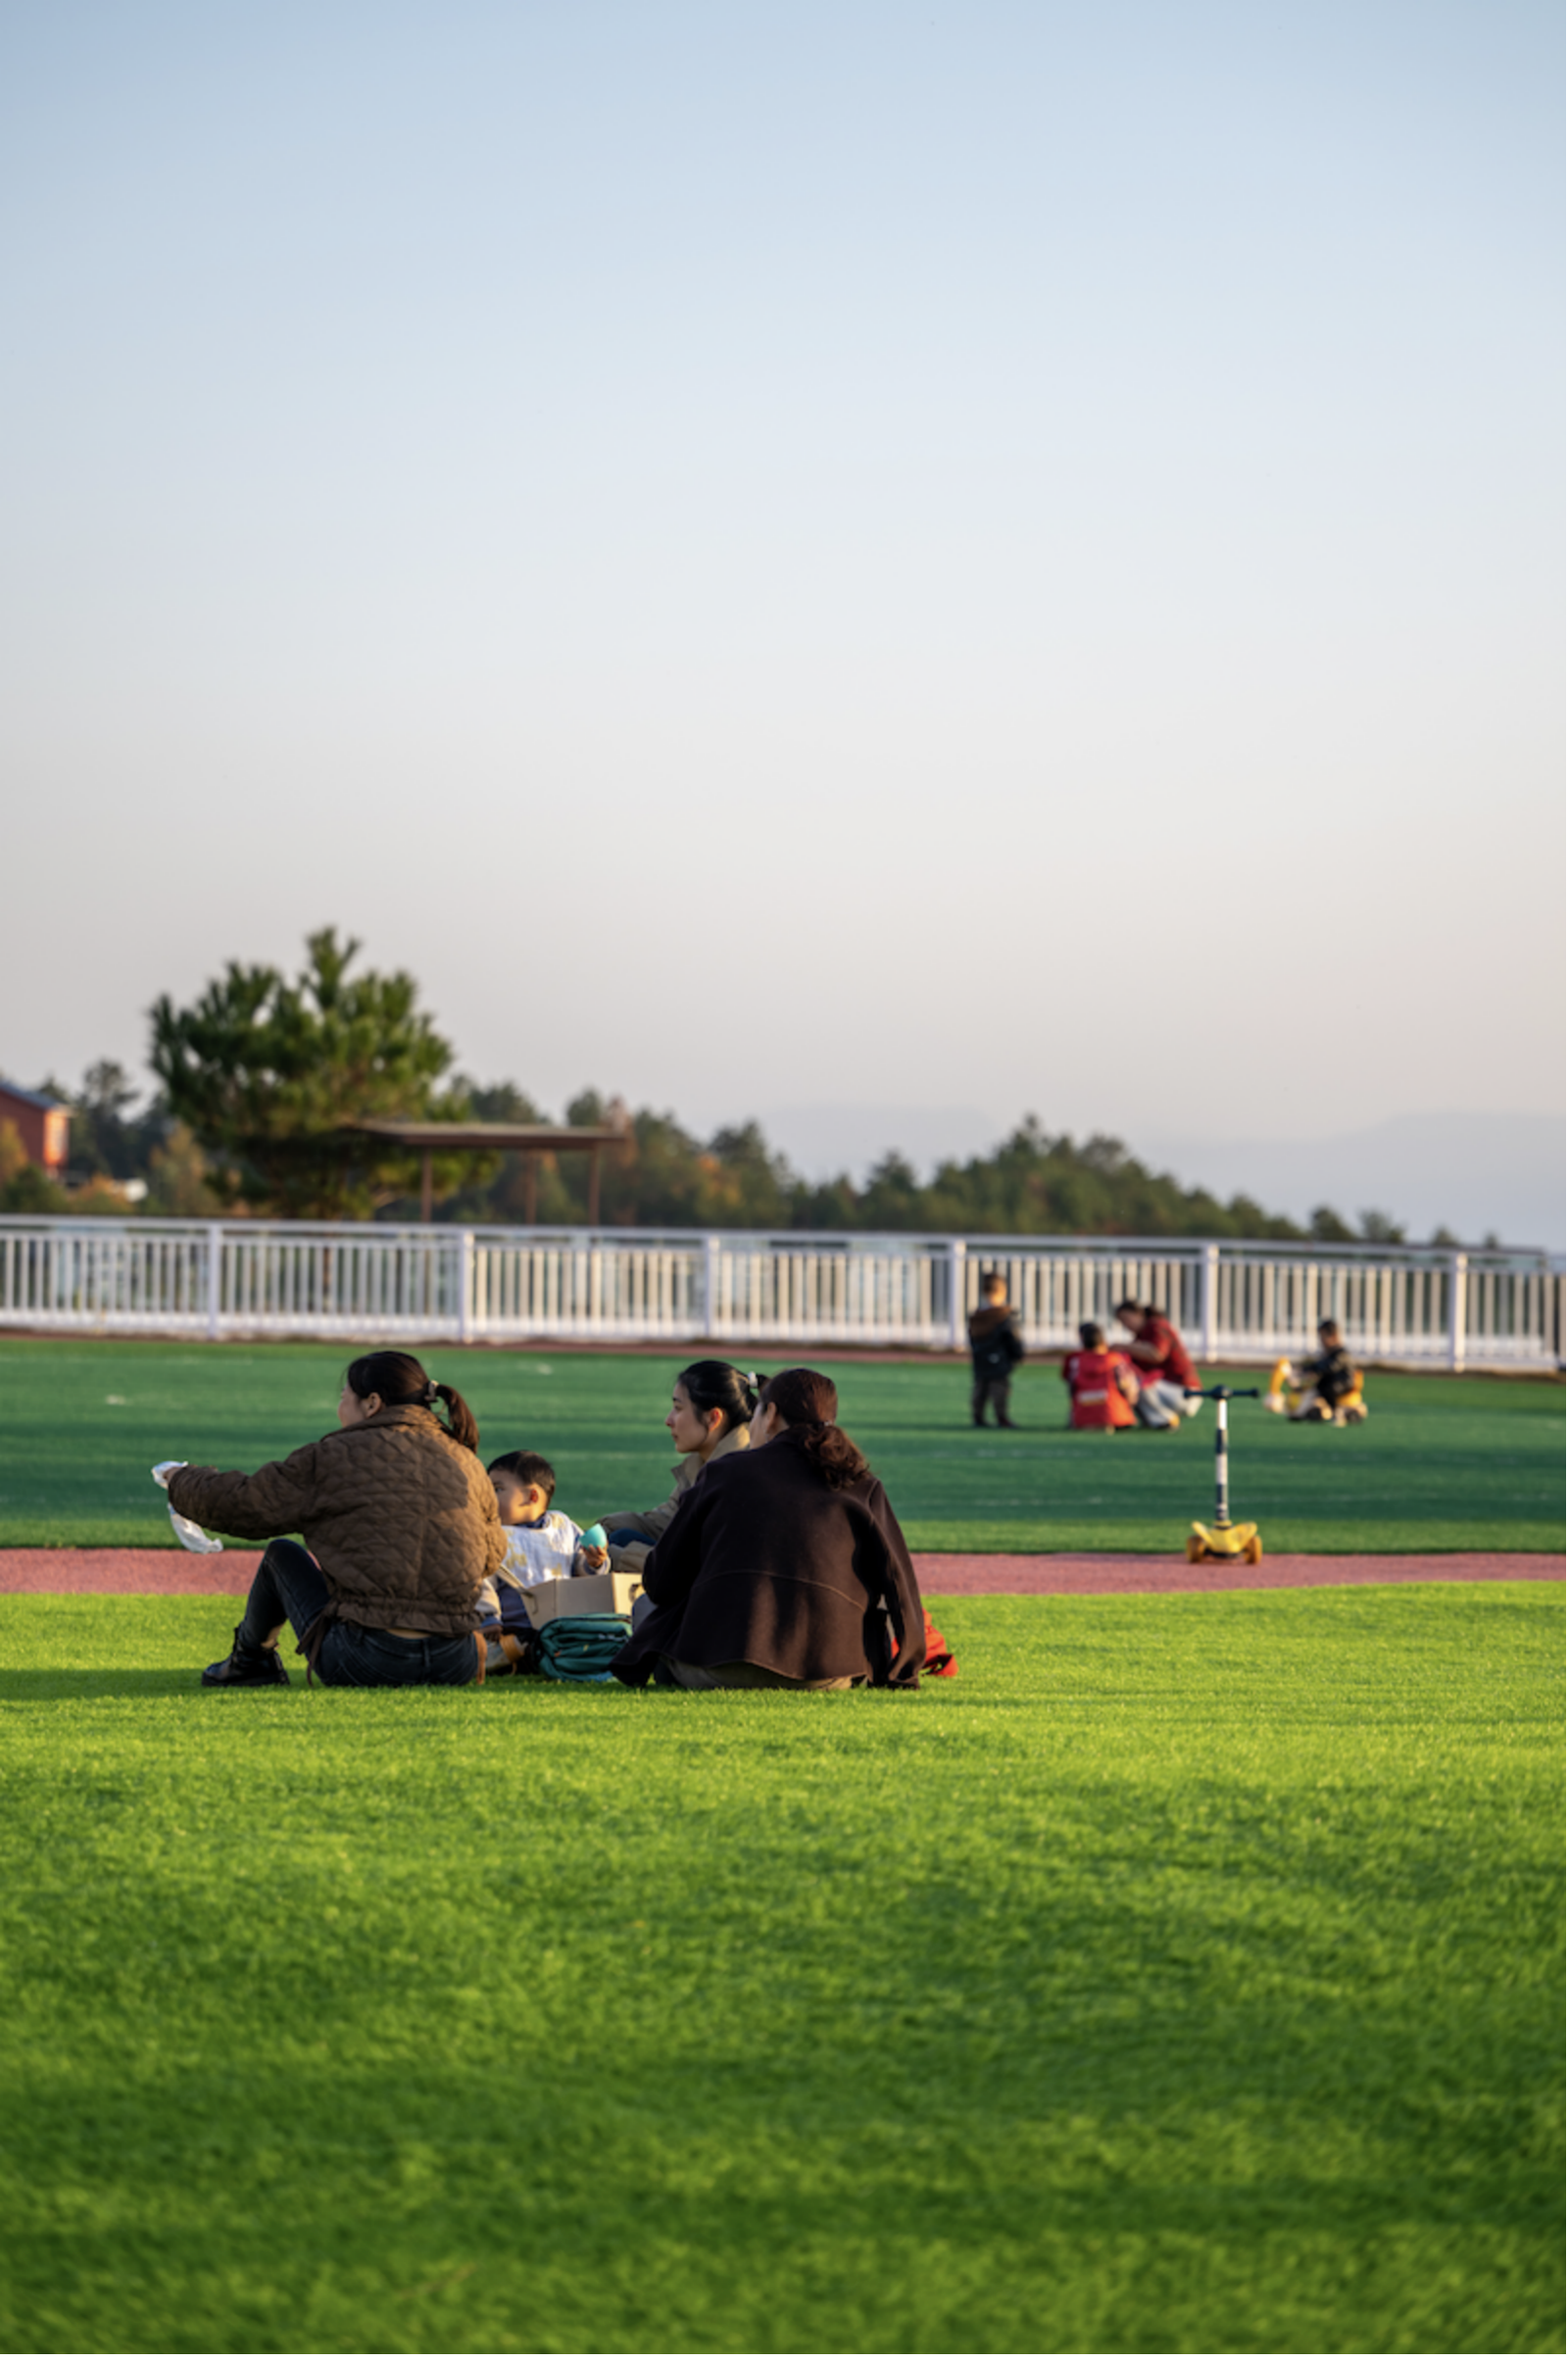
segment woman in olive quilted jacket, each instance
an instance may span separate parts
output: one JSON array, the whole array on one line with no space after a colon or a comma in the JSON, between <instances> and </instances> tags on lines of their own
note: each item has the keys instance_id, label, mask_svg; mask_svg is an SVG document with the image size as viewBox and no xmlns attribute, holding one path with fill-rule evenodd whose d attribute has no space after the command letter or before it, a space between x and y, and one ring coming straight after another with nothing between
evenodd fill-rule
<instances>
[{"instance_id":1,"label":"woman in olive quilted jacket","mask_svg":"<svg viewBox=\"0 0 1568 2362\"><path fill-rule=\"evenodd\" d=\"M506 1547L493 1487L477 1455L478 1428L461 1394L432 1382L413 1355L379 1352L357 1359L347 1370L335 1432L250 1475L184 1464L170 1476L169 1499L176 1512L220 1533L268 1542L230 1654L205 1671L203 1686L249 1688L288 1683L276 1643L287 1620L311 1668L328 1686L464 1685L482 1677L483 1645L475 1636L480 1586L500 1565ZM433 1414L438 1400L447 1409L446 1425ZM308 1547L276 1537L298 1532Z\"/></svg>"}]
</instances>

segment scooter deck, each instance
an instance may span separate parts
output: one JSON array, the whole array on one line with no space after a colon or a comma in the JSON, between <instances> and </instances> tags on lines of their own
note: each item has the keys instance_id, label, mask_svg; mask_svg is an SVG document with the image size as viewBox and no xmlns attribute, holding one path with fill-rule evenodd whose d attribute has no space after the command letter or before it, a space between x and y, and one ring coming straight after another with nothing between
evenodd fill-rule
<instances>
[{"instance_id":1,"label":"scooter deck","mask_svg":"<svg viewBox=\"0 0 1568 2362\"><path fill-rule=\"evenodd\" d=\"M1192 1533L1186 1545L1186 1555L1191 1563L1206 1561L1260 1563L1263 1553L1257 1526L1254 1522L1208 1528L1194 1520Z\"/></svg>"}]
</instances>

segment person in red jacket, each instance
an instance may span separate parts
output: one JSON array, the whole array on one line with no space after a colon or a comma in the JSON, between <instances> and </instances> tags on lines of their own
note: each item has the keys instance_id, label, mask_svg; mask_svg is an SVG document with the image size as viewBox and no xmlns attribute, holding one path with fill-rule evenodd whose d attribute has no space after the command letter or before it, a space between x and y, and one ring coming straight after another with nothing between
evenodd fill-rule
<instances>
[{"instance_id":1,"label":"person in red jacket","mask_svg":"<svg viewBox=\"0 0 1568 2362\"><path fill-rule=\"evenodd\" d=\"M1137 1422L1133 1405L1141 1389L1129 1357L1124 1352L1107 1350L1103 1330L1094 1323L1086 1322L1079 1325L1080 1350L1064 1356L1063 1375L1069 1391L1069 1426L1075 1429L1109 1430L1130 1428Z\"/></svg>"},{"instance_id":2,"label":"person in red jacket","mask_svg":"<svg viewBox=\"0 0 1568 2362\"><path fill-rule=\"evenodd\" d=\"M1176 1428L1183 1414L1192 1415L1198 1407L1196 1397L1190 1400L1184 1390L1200 1385L1197 1370L1178 1333L1160 1306L1141 1305L1129 1300L1115 1306L1116 1318L1132 1333L1128 1352L1141 1383L1137 1416L1144 1425L1156 1428Z\"/></svg>"}]
</instances>

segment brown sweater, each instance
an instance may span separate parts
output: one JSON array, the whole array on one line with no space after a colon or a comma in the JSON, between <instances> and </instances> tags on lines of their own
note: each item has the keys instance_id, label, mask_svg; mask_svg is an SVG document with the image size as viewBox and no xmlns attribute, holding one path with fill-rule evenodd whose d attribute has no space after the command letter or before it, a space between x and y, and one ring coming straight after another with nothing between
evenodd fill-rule
<instances>
[{"instance_id":1,"label":"brown sweater","mask_svg":"<svg viewBox=\"0 0 1568 2362\"><path fill-rule=\"evenodd\" d=\"M500 1566L507 1548L493 1488L477 1455L455 1442L429 1410L406 1403L383 1408L363 1424L338 1430L251 1475L187 1465L170 1478L169 1500L179 1513L222 1534L258 1541L301 1532L330 1585L336 1617L353 1624L455 1636L476 1628L479 1585Z\"/></svg>"},{"instance_id":2,"label":"brown sweater","mask_svg":"<svg viewBox=\"0 0 1568 2362\"><path fill-rule=\"evenodd\" d=\"M661 1654L705 1667L746 1662L808 1683L850 1676L880 1686L913 1687L925 1658L924 1618L916 1577L901 1531L880 1482L869 1473L846 1491L831 1490L788 1432L770 1444L710 1464L686 1493L644 1568L644 1587L657 1608L615 1658L615 1674L634 1686L648 1681Z\"/></svg>"}]
</instances>

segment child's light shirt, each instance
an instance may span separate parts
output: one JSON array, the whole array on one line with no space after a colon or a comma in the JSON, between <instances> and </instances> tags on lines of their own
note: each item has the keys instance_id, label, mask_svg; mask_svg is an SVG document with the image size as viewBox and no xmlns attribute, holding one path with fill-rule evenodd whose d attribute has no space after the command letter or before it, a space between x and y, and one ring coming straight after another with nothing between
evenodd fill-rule
<instances>
[{"instance_id":1,"label":"child's light shirt","mask_svg":"<svg viewBox=\"0 0 1568 2362\"><path fill-rule=\"evenodd\" d=\"M581 1539L581 1528L562 1512L551 1510L536 1524L506 1527L507 1552L495 1580L518 1588L529 1588L547 1581L570 1579Z\"/></svg>"}]
</instances>

